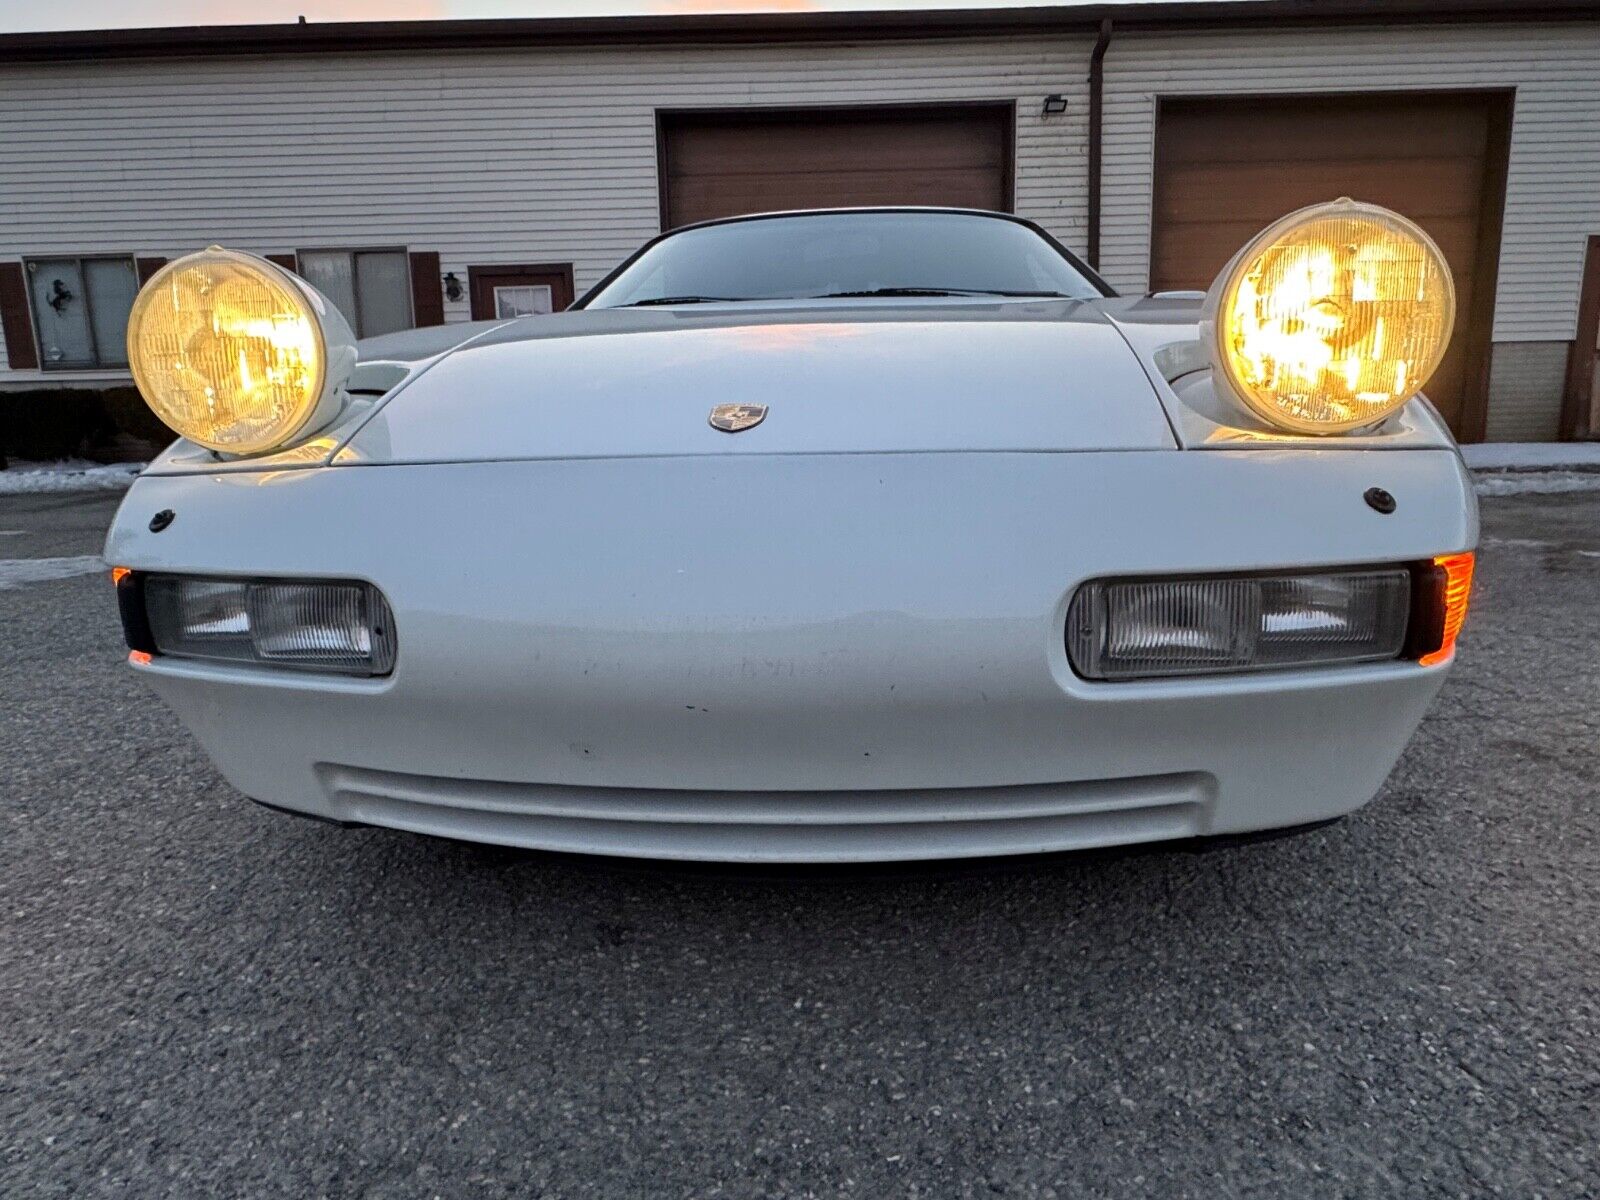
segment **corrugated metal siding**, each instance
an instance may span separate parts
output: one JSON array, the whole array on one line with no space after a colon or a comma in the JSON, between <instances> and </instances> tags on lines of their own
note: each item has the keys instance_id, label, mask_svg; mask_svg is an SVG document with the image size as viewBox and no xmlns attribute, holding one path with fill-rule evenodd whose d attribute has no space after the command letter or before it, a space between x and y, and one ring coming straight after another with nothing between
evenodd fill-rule
<instances>
[{"instance_id":1,"label":"corrugated metal siding","mask_svg":"<svg viewBox=\"0 0 1600 1200\"><path fill-rule=\"evenodd\" d=\"M468 264L572 261L580 292L659 228L654 112L657 108L994 100L1017 100L1016 207L1074 246L1083 244L1087 39L1031 37L704 47L637 47L345 57L141 61L0 67L0 255L115 252L171 256L214 241L262 252L318 247L402 245L441 251L443 268L465 278ZM1055 91L1071 98L1065 116L1041 118L1042 97ZM65 373L0 373L8 381L68 382ZM447 320L467 319L466 300L445 306Z\"/></svg>"},{"instance_id":2,"label":"corrugated metal siding","mask_svg":"<svg viewBox=\"0 0 1600 1200\"><path fill-rule=\"evenodd\" d=\"M1165 95L1425 89L1516 88L1516 99L1494 332L1496 342L1573 338L1585 238L1600 230L1600 22L1568 25L1471 25L1135 35L1114 40L1107 59L1106 122L1102 265L1113 284L1127 290L1145 290L1148 269L1154 129L1157 97Z\"/></svg>"}]
</instances>

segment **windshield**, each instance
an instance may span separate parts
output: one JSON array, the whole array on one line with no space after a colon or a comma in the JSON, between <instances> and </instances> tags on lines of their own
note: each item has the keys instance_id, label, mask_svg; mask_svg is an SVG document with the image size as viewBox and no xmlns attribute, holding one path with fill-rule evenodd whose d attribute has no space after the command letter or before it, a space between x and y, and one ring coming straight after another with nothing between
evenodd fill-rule
<instances>
[{"instance_id":1,"label":"windshield","mask_svg":"<svg viewBox=\"0 0 1600 1200\"><path fill-rule=\"evenodd\" d=\"M961 213L890 211L804 214L729 222L688 229L652 244L584 304L591 308L728 300L756 300L879 295L1019 295L1097 298L1105 294L1061 249L1029 225L1001 218Z\"/></svg>"}]
</instances>

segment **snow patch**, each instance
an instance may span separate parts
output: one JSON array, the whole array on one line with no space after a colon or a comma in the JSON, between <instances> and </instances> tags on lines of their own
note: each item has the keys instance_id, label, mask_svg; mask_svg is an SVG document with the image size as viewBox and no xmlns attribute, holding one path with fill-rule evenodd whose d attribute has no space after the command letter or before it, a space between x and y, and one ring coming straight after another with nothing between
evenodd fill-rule
<instances>
[{"instance_id":1,"label":"snow patch","mask_svg":"<svg viewBox=\"0 0 1600 1200\"><path fill-rule=\"evenodd\" d=\"M0 470L0 495L118 491L128 488L146 464L140 463L98 464L82 460L67 460L55 463L36 463L14 462L8 470Z\"/></svg>"},{"instance_id":2,"label":"snow patch","mask_svg":"<svg viewBox=\"0 0 1600 1200\"><path fill-rule=\"evenodd\" d=\"M1529 494L1548 494L1600 492L1600 472L1521 471L1478 475L1473 483L1478 496L1489 497Z\"/></svg>"},{"instance_id":3,"label":"snow patch","mask_svg":"<svg viewBox=\"0 0 1600 1200\"><path fill-rule=\"evenodd\" d=\"M1600 442L1573 442L1569 443L1486 443L1461 446L1461 451L1468 466L1475 470L1536 470L1563 469L1600 471Z\"/></svg>"},{"instance_id":4,"label":"snow patch","mask_svg":"<svg viewBox=\"0 0 1600 1200\"><path fill-rule=\"evenodd\" d=\"M46 582L97 573L105 569L104 559L96 555L16 559L0 559L0 590L14 589L27 584Z\"/></svg>"}]
</instances>

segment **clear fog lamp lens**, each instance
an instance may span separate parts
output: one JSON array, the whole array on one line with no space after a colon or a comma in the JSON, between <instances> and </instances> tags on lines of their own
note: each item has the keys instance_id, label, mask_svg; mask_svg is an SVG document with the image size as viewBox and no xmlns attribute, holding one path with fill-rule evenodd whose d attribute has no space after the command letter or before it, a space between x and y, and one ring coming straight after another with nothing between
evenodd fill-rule
<instances>
[{"instance_id":1,"label":"clear fog lamp lens","mask_svg":"<svg viewBox=\"0 0 1600 1200\"><path fill-rule=\"evenodd\" d=\"M287 444L305 427L324 401L328 353L323 327L310 297L279 268L248 255L214 247L168 264L147 283L135 300L128 324L129 361L139 390L157 416L182 436L221 453L254 454Z\"/></svg>"},{"instance_id":2,"label":"clear fog lamp lens","mask_svg":"<svg viewBox=\"0 0 1600 1200\"><path fill-rule=\"evenodd\" d=\"M144 579L144 602L152 641L161 654L221 661L264 664L356 675L386 675L393 669L396 646L393 615L382 594L369 584L350 582L232 581L155 575Z\"/></svg>"},{"instance_id":3,"label":"clear fog lamp lens","mask_svg":"<svg viewBox=\"0 0 1600 1200\"><path fill-rule=\"evenodd\" d=\"M1266 577L1160 580L1106 580L1087 583L1074 596L1067 619L1067 651L1075 672L1088 679L1117 680L1396 659L1405 646L1410 610L1411 574L1404 568Z\"/></svg>"},{"instance_id":4,"label":"clear fog lamp lens","mask_svg":"<svg viewBox=\"0 0 1600 1200\"><path fill-rule=\"evenodd\" d=\"M1455 296L1450 270L1438 246L1413 222L1378 206L1345 200L1293 212L1261 233L1224 269L1207 300L1214 331L1213 358L1233 391L1260 418L1295 433L1339 433L1377 422L1415 395L1437 368L1448 343L1455 318Z\"/></svg>"}]
</instances>

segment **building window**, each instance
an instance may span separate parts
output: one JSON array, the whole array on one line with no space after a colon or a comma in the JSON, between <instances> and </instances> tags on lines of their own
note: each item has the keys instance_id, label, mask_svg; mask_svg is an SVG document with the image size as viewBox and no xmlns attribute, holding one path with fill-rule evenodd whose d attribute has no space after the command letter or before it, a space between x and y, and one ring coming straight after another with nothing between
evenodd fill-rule
<instances>
[{"instance_id":1,"label":"building window","mask_svg":"<svg viewBox=\"0 0 1600 1200\"><path fill-rule=\"evenodd\" d=\"M298 252L299 273L341 311L349 322L357 338L368 338L413 327L411 283L407 253L403 250L310 250Z\"/></svg>"},{"instance_id":2,"label":"building window","mask_svg":"<svg viewBox=\"0 0 1600 1200\"><path fill-rule=\"evenodd\" d=\"M126 341L128 317L140 284L132 256L56 257L24 260L42 369L126 368L128 364Z\"/></svg>"},{"instance_id":3,"label":"building window","mask_svg":"<svg viewBox=\"0 0 1600 1200\"><path fill-rule=\"evenodd\" d=\"M553 292L550 285L528 285L497 286L493 288L496 319L512 319L526 316L548 314L553 311Z\"/></svg>"}]
</instances>

